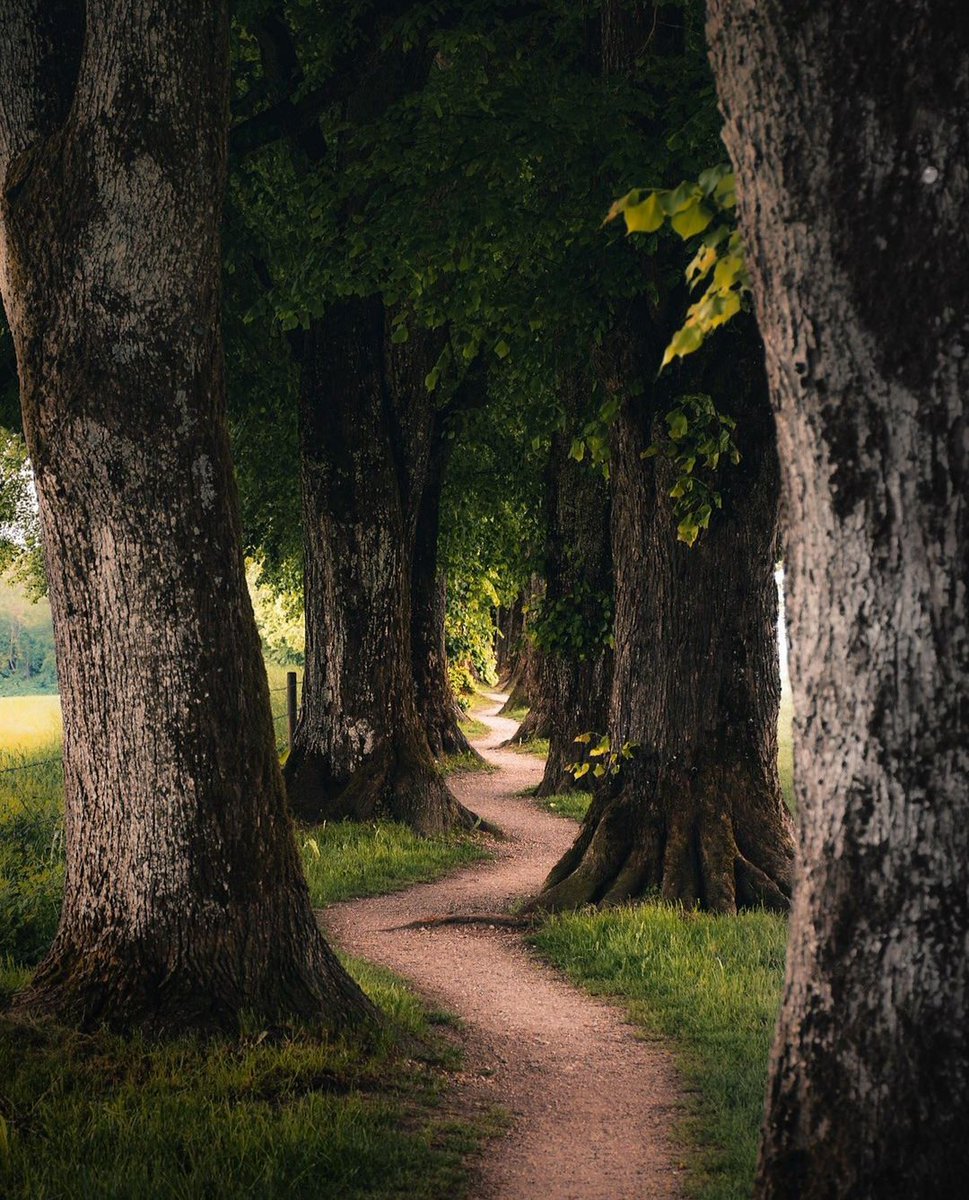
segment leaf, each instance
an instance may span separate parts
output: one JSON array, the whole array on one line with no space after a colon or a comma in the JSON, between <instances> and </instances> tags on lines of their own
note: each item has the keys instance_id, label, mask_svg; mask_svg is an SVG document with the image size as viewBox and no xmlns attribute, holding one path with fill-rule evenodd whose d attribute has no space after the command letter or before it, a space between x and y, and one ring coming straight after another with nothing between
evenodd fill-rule
<instances>
[{"instance_id":1,"label":"leaf","mask_svg":"<svg viewBox=\"0 0 969 1200\"><path fill-rule=\"evenodd\" d=\"M409 336L409 332L406 324L400 323L395 327L391 336L391 342L394 344L401 344L406 342Z\"/></svg>"},{"instance_id":2,"label":"leaf","mask_svg":"<svg viewBox=\"0 0 969 1200\"><path fill-rule=\"evenodd\" d=\"M665 352L661 368L666 366L673 358L686 356L699 348L703 341L703 331L694 325L685 325L674 335Z\"/></svg>"},{"instance_id":3,"label":"leaf","mask_svg":"<svg viewBox=\"0 0 969 1200\"><path fill-rule=\"evenodd\" d=\"M502 338L495 346L495 352L499 358L503 358L507 357L510 351L510 345Z\"/></svg>"},{"instance_id":4,"label":"leaf","mask_svg":"<svg viewBox=\"0 0 969 1200\"><path fill-rule=\"evenodd\" d=\"M689 206L672 217L671 224L674 230L685 240L690 238L702 232L710 225L715 214L699 202Z\"/></svg>"},{"instance_id":5,"label":"leaf","mask_svg":"<svg viewBox=\"0 0 969 1200\"><path fill-rule=\"evenodd\" d=\"M606 773L606 768L601 764L597 764L594 769L593 773L596 778L602 778Z\"/></svg>"},{"instance_id":6,"label":"leaf","mask_svg":"<svg viewBox=\"0 0 969 1200\"><path fill-rule=\"evenodd\" d=\"M674 409L669 412L666 418L671 439L678 441L685 437L688 431L688 420L685 413L680 409Z\"/></svg>"},{"instance_id":7,"label":"leaf","mask_svg":"<svg viewBox=\"0 0 969 1200\"><path fill-rule=\"evenodd\" d=\"M595 747L589 751L589 757L600 757L608 753L611 747L611 742L609 736L605 735Z\"/></svg>"},{"instance_id":8,"label":"leaf","mask_svg":"<svg viewBox=\"0 0 969 1200\"><path fill-rule=\"evenodd\" d=\"M593 736L591 732L586 732L578 735L573 739L575 743L584 744L590 743Z\"/></svg>"},{"instance_id":9,"label":"leaf","mask_svg":"<svg viewBox=\"0 0 969 1200\"><path fill-rule=\"evenodd\" d=\"M626 208L624 214L628 234L639 232L649 233L657 231L664 223L665 215L657 193L653 192L641 203Z\"/></svg>"},{"instance_id":10,"label":"leaf","mask_svg":"<svg viewBox=\"0 0 969 1200\"><path fill-rule=\"evenodd\" d=\"M684 542L687 546L692 548L699 534L699 527L691 518L687 518L679 523L677 531L679 541Z\"/></svg>"},{"instance_id":11,"label":"leaf","mask_svg":"<svg viewBox=\"0 0 969 1200\"><path fill-rule=\"evenodd\" d=\"M684 181L675 189L660 193L660 202L665 213L671 216L676 215L695 203L702 197L702 191L695 183Z\"/></svg>"},{"instance_id":12,"label":"leaf","mask_svg":"<svg viewBox=\"0 0 969 1200\"><path fill-rule=\"evenodd\" d=\"M583 460L585 453L585 442L581 439L574 439L570 448L570 457L579 463Z\"/></svg>"},{"instance_id":13,"label":"leaf","mask_svg":"<svg viewBox=\"0 0 969 1200\"><path fill-rule=\"evenodd\" d=\"M589 772L591 765L588 761L578 766L573 773L575 779L577 780L581 778Z\"/></svg>"}]
</instances>

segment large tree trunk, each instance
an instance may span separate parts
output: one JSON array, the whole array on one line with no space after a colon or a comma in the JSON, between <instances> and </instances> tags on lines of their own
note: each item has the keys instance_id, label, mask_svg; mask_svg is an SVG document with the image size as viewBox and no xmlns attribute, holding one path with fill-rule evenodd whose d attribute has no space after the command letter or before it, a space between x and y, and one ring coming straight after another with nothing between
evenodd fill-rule
<instances>
[{"instance_id":1,"label":"large tree trunk","mask_svg":"<svg viewBox=\"0 0 969 1200\"><path fill-rule=\"evenodd\" d=\"M8 5L0 48L0 153L3 296L19 359L24 426L37 483L63 706L67 865L64 903L55 942L17 1007L81 1025L145 1026L158 1030L233 1027L244 1009L272 1022L297 1017L336 1023L372 1010L331 954L317 928L292 836L275 749L267 684L244 577L237 506L226 435L220 320L220 218L226 159L228 23L224 4L200 6L181 0L88 1L83 22L70 20L54 6Z\"/></svg>"},{"instance_id":2,"label":"large tree trunk","mask_svg":"<svg viewBox=\"0 0 969 1200\"><path fill-rule=\"evenodd\" d=\"M544 584L538 576L533 575L522 595L521 603L522 617L517 650L511 672L506 684L508 696L500 711L503 716L522 708L531 707L540 700L540 653L530 635L530 625L543 592Z\"/></svg>"},{"instance_id":3,"label":"large tree trunk","mask_svg":"<svg viewBox=\"0 0 969 1200\"><path fill-rule=\"evenodd\" d=\"M711 0L709 29L730 149L740 179L741 215L775 400L784 477L801 866L796 888L784 1000L773 1057L757 1193L761 1198L848 1197L859 1200L961 1195L969 1172L969 901L969 640L966 605L969 576L969 448L966 405L969 371L964 294L965 215L969 199L969 23L961 5L896 0L862 5L818 4L793 14L776 0Z\"/></svg>"},{"instance_id":4,"label":"large tree trunk","mask_svg":"<svg viewBox=\"0 0 969 1200\"><path fill-rule=\"evenodd\" d=\"M426 834L475 825L476 817L454 799L438 769L416 708L411 639L411 563L417 504L426 471L432 409L422 381L390 350L385 310L380 297L334 303L324 320L312 324L304 343L301 397L301 460L305 569L306 651L302 707L285 775L294 812L305 818L397 819Z\"/></svg>"},{"instance_id":5,"label":"large tree trunk","mask_svg":"<svg viewBox=\"0 0 969 1200\"><path fill-rule=\"evenodd\" d=\"M425 479L418 508L412 562L412 652L416 704L433 754L439 758L455 753L479 757L458 725L460 712L450 684L445 637L446 584L438 565L441 498L449 444L445 414L439 411L435 415Z\"/></svg>"},{"instance_id":6,"label":"large tree trunk","mask_svg":"<svg viewBox=\"0 0 969 1200\"><path fill-rule=\"evenodd\" d=\"M546 769L537 794L547 796L575 789L578 785L570 768L585 758L587 750L575 741L576 736L593 730L601 734L606 729L612 675L611 624L608 618L613 590L611 557L609 488L599 471L586 462L576 462L570 454L571 434L579 422L583 406L583 378L575 372L563 379L560 392L569 423L566 433L557 433L552 440L546 490L547 540L545 554L546 591L542 611L552 617L555 631L567 628L573 631L546 647L542 658L540 691L549 746ZM574 633L576 616L581 635ZM587 785L588 774L580 782Z\"/></svg>"},{"instance_id":7,"label":"large tree trunk","mask_svg":"<svg viewBox=\"0 0 969 1200\"><path fill-rule=\"evenodd\" d=\"M665 459L642 459L667 406L648 382L655 374L655 360L633 369L628 354L617 376L625 391L613 446L612 550L615 574L615 664L608 730L614 755L632 743L633 757L616 761L618 773L604 777L575 844L553 869L536 904L543 909L614 903L649 894L723 913L757 903L780 909L787 907L793 863L792 831L778 783L776 727L780 691L776 641L777 603L774 572L778 502L778 473L773 424L761 367L760 386L719 405L739 417L740 467L724 467L717 481L724 501L709 530L691 550L678 541L669 493L674 477ZM629 345L637 335L628 331L621 340Z\"/></svg>"}]
</instances>

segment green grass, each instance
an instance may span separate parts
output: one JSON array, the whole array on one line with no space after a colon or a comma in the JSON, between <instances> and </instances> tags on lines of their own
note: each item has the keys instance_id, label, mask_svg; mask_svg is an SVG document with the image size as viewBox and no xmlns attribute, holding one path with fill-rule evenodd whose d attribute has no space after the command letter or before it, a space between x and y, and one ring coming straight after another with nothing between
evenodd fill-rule
<instances>
[{"instance_id":1,"label":"green grass","mask_svg":"<svg viewBox=\"0 0 969 1200\"><path fill-rule=\"evenodd\" d=\"M587 792L576 791L537 799L538 805L553 814L578 822L583 821L591 802L591 794Z\"/></svg>"},{"instance_id":2,"label":"green grass","mask_svg":"<svg viewBox=\"0 0 969 1200\"><path fill-rule=\"evenodd\" d=\"M502 714L503 717L521 723L530 711L530 706L519 706Z\"/></svg>"},{"instance_id":3,"label":"green grass","mask_svg":"<svg viewBox=\"0 0 969 1200\"><path fill-rule=\"evenodd\" d=\"M468 714L464 714L458 722L460 728L467 738L473 738L486 736L490 731L490 727L483 722Z\"/></svg>"},{"instance_id":4,"label":"green grass","mask_svg":"<svg viewBox=\"0 0 969 1200\"><path fill-rule=\"evenodd\" d=\"M471 772L493 773L500 768L473 753L462 752L447 755L438 763L439 769L444 776L456 773Z\"/></svg>"},{"instance_id":5,"label":"green grass","mask_svg":"<svg viewBox=\"0 0 969 1200\"><path fill-rule=\"evenodd\" d=\"M405 986L385 972L353 961L348 967L387 1016L386 1028L366 1045L352 1038L329 1041L295 1033L280 1040L254 1029L243 1039L154 1043L103 1035L79 1035L58 1028L14 1026L0 1017L0 1170L3 1195L11 1200L74 1196L116 1200L238 1200L355 1200L409 1197L442 1200L464 1194L467 1157L490 1131L488 1121L471 1122L448 1111L444 1099L445 1071L457 1065L455 1052L435 1028L436 1019Z\"/></svg>"},{"instance_id":6,"label":"green grass","mask_svg":"<svg viewBox=\"0 0 969 1200\"><path fill-rule=\"evenodd\" d=\"M549 743L548 739L540 738L534 738L522 743L512 743L508 747L518 753L530 754L543 758L547 758L549 751Z\"/></svg>"},{"instance_id":7,"label":"green grass","mask_svg":"<svg viewBox=\"0 0 969 1200\"><path fill-rule=\"evenodd\" d=\"M540 952L587 990L623 1001L632 1020L654 1034L671 1040L687 1089L689 1112L686 1133L697 1149L690 1162L691 1194L703 1200L746 1200L750 1196L763 1106L768 1055L781 991L787 926L783 919L763 912L721 917L695 914L657 904L634 908L552 916L533 939Z\"/></svg>"},{"instance_id":8,"label":"green grass","mask_svg":"<svg viewBox=\"0 0 969 1200\"><path fill-rule=\"evenodd\" d=\"M421 882L434 880L462 865L488 857L488 852L476 838L460 835L436 838L421 838L405 826L391 823L369 824L332 822L298 831L297 838L301 848L304 868L314 906L321 907L332 902L387 893Z\"/></svg>"}]
</instances>

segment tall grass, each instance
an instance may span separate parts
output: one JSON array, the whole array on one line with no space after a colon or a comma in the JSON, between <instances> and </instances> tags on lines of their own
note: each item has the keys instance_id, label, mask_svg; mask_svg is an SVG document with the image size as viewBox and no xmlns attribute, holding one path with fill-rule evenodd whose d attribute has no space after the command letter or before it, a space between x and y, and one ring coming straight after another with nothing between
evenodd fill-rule
<instances>
[{"instance_id":1,"label":"tall grass","mask_svg":"<svg viewBox=\"0 0 969 1200\"><path fill-rule=\"evenodd\" d=\"M622 1000L632 1020L671 1041L688 1090L689 1115L686 1132L699 1151L691 1160L691 1193L702 1200L746 1200L750 1196L762 1113L768 1056L782 985L787 926L783 918L760 912L725 917L690 913L675 908L653 904L629 909L562 915L550 918L533 939L540 952L577 982L595 993Z\"/></svg>"}]
</instances>

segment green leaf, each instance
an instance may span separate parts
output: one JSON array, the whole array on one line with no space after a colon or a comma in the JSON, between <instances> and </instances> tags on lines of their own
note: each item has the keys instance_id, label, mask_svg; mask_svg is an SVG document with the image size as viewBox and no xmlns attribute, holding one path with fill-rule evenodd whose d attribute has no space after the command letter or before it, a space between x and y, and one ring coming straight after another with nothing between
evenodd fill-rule
<instances>
[{"instance_id":1,"label":"green leaf","mask_svg":"<svg viewBox=\"0 0 969 1200\"><path fill-rule=\"evenodd\" d=\"M499 358L503 358L507 357L510 351L510 346L506 341L502 339L495 346L495 352Z\"/></svg>"},{"instance_id":2,"label":"green leaf","mask_svg":"<svg viewBox=\"0 0 969 1200\"><path fill-rule=\"evenodd\" d=\"M657 231L662 225L665 219L665 215L657 193L653 192L641 203L625 208L624 215L628 234L640 232L649 233Z\"/></svg>"},{"instance_id":3,"label":"green leaf","mask_svg":"<svg viewBox=\"0 0 969 1200\"><path fill-rule=\"evenodd\" d=\"M586 732L578 735L573 739L575 743L584 744L590 743L593 736L591 732Z\"/></svg>"},{"instance_id":4,"label":"green leaf","mask_svg":"<svg viewBox=\"0 0 969 1200\"><path fill-rule=\"evenodd\" d=\"M666 418L668 426L670 438L675 441L679 441L686 436L689 427L688 420L685 413L680 409L674 409L669 412Z\"/></svg>"},{"instance_id":5,"label":"green leaf","mask_svg":"<svg viewBox=\"0 0 969 1200\"><path fill-rule=\"evenodd\" d=\"M589 772L591 765L588 761L575 768L573 774L575 779L577 780L581 778Z\"/></svg>"},{"instance_id":6,"label":"green leaf","mask_svg":"<svg viewBox=\"0 0 969 1200\"><path fill-rule=\"evenodd\" d=\"M391 336L391 342L394 344L400 344L404 343L408 340L409 334L406 324L401 323L395 327Z\"/></svg>"},{"instance_id":7,"label":"green leaf","mask_svg":"<svg viewBox=\"0 0 969 1200\"><path fill-rule=\"evenodd\" d=\"M690 205L671 218L671 225L684 241L702 232L710 225L714 216L713 212L700 203Z\"/></svg>"}]
</instances>

